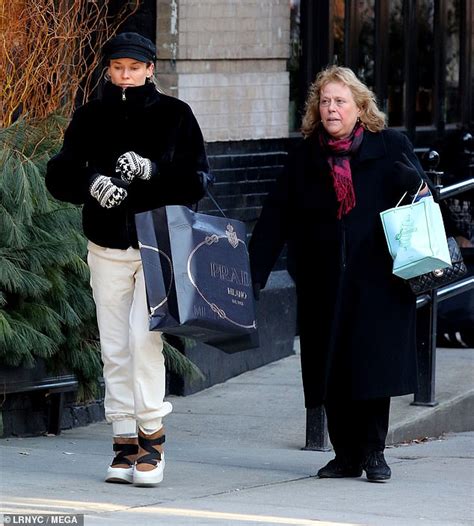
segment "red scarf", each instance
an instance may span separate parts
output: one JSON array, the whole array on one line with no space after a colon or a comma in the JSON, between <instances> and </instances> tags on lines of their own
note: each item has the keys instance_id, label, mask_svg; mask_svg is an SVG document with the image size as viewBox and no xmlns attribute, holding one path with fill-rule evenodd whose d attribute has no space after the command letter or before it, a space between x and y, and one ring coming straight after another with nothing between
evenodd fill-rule
<instances>
[{"instance_id":1,"label":"red scarf","mask_svg":"<svg viewBox=\"0 0 474 526\"><path fill-rule=\"evenodd\" d=\"M350 164L350 158L359 148L362 142L364 129L359 122L354 128L349 137L342 139L335 139L328 135L322 126L319 129L319 141L323 149L327 153L327 158L330 168L337 200L340 203L337 214L338 219L349 212L354 207L356 203Z\"/></svg>"}]
</instances>

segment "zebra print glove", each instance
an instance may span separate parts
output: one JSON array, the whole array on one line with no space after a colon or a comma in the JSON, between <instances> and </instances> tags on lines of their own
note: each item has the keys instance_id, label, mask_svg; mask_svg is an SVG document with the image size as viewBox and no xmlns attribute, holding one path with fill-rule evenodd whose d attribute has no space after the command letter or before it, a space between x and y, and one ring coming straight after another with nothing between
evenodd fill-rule
<instances>
[{"instance_id":1,"label":"zebra print glove","mask_svg":"<svg viewBox=\"0 0 474 526\"><path fill-rule=\"evenodd\" d=\"M131 183L135 177L145 180L149 180L151 178L153 171L153 164L151 160L140 156L134 152L130 151L123 154L117 159L116 168L116 173L119 174L122 180Z\"/></svg>"},{"instance_id":2,"label":"zebra print glove","mask_svg":"<svg viewBox=\"0 0 474 526\"><path fill-rule=\"evenodd\" d=\"M126 189L114 183L114 181L122 185L124 184L120 180L102 175L98 175L93 181L89 189L90 195L97 200L102 207L107 208L113 208L119 206L124 200L128 194Z\"/></svg>"}]
</instances>

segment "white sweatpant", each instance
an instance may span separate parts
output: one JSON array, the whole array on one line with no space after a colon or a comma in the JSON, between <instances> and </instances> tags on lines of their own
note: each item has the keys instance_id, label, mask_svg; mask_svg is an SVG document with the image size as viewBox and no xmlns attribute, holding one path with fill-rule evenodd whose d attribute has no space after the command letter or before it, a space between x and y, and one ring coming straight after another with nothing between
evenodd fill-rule
<instances>
[{"instance_id":1,"label":"white sweatpant","mask_svg":"<svg viewBox=\"0 0 474 526\"><path fill-rule=\"evenodd\" d=\"M88 248L88 262L91 273L91 285L96 306L106 391L104 403L106 420L113 425L113 435L137 435L137 425L148 435L162 428L162 418L172 411L172 405L168 402L164 402L165 388L165 369L161 333L149 331L144 275L139 250L132 248L126 250L103 248L89 241Z\"/></svg>"}]
</instances>

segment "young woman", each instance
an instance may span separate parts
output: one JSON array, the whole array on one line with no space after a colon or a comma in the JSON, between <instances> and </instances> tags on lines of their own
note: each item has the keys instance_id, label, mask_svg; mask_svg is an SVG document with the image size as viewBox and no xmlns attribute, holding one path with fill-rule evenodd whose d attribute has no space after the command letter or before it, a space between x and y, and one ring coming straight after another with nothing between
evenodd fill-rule
<instances>
[{"instance_id":1,"label":"young woman","mask_svg":"<svg viewBox=\"0 0 474 526\"><path fill-rule=\"evenodd\" d=\"M136 33L121 33L107 42L103 50L107 66L102 96L77 109L66 132L62 149L48 164L46 183L51 194L60 200L83 205L83 228L88 241L88 262L91 273L91 284L96 305L106 390L104 403L107 422L112 423L115 457L107 470L106 481L142 485L155 485L163 479L164 460L163 445L165 439L162 419L173 410L171 404L165 401L165 371L161 333L149 332L144 280L134 219L135 213L173 204L189 205L198 201L204 193L203 182L209 169L201 131L189 106L177 99L159 93L153 82L156 47L150 40Z\"/></svg>"}]
</instances>

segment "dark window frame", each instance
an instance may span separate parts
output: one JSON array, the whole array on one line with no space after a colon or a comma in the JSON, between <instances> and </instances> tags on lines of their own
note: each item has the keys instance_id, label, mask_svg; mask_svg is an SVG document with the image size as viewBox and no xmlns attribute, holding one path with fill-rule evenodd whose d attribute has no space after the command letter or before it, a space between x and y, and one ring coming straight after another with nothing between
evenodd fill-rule
<instances>
[{"instance_id":1,"label":"dark window frame","mask_svg":"<svg viewBox=\"0 0 474 526\"><path fill-rule=\"evenodd\" d=\"M461 0L460 33L459 83L461 116L459 122L446 125L446 39L447 33L446 22L447 0L433 0L434 10L434 74L435 80L433 101L434 105L433 125L425 126L415 126L416 91L417 45L417 35L416 0L403 0L405 48L405 91L404 126L396 128L408 135L416 146L430 145L450 130L462 127L473 129L474 123L474 115L472 87L474 83L473 59L473 6L471 0ZM333 57L332 12L332 0L301 0L301 29L302 51L301 86L305 93L318 72L332 62ZM375 90L381 109L387 110L388 77L387 70L389 61L388 48L389 0L375 0ZM356 0L345 0L345 34L343 63L355 70L357 66L358 44L357 40L359 19Z\"/></svg>"}]
</instances>

